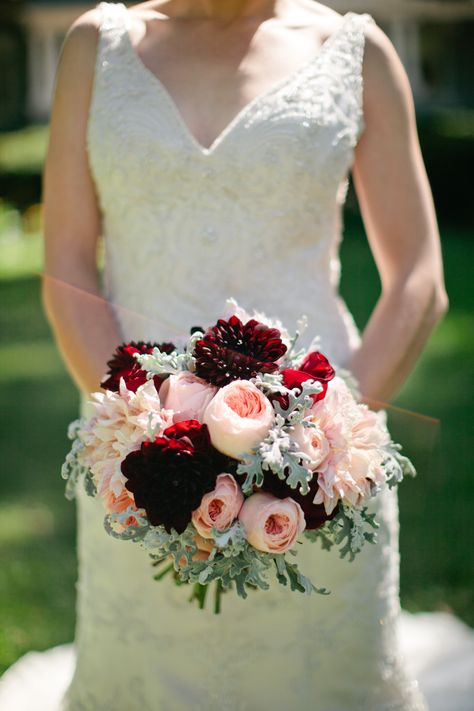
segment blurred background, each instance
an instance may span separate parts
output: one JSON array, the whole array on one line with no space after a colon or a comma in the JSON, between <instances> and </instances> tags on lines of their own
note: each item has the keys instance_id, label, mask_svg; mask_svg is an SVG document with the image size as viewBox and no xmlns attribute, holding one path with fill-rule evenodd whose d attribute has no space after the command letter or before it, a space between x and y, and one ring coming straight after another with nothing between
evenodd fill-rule
<instances>
[{"instance_id":1,"label":"blurred background","mask_svg":"<svg viewBox=\"0 0 474 711\"><path fill-rule=\"evenodd\" d=\"M48 118L57 60L66 31L75 18L95 4L57 0L1 0L0 7L0 552L0 673L27 650L44 648L73 639L76 570L74 505L66 501L59 469L68 447L66 425L78 415L78 396L56 352L40 303L40 275L42 267L41 220L41 174L48 134ZM418 478L405 482L400 491L401 603L409 610L449 609L474 626L474 550L471 523L474 493L469 433L474 417L473 399L474 346L473 237L474 91L474 2L470 0L334 0L326 3L338 11L369 12L393 42L407 70L415 98L420 141L435 200L443 246L450 312L434 333L418 365L394 404L415 414L391 411L392 430L418 466ZM351 185L345 208L342 293L362 329L379 294L379 284Z\"/></svg>"}]
</instances>

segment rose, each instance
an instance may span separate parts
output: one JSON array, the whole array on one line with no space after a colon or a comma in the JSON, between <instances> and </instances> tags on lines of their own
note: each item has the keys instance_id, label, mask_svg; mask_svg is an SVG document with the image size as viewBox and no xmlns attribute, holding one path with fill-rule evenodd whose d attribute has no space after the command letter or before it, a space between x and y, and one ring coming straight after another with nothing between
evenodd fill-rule
<instances>
[{"instance_id":1,"label":"rose","mask_svg":"<svg viewBox=\"0 0 474 711\"><path fill-rule=\"evenodd\" d=\"M271 472L266 471L264 474L264 480L260 490L263 493L269 493L280 499L284 499L289 497L295 501L300 505L303 512L306 524L305 530L313 530L319 528L336 515L338 511L337 505L330 514L327 514L323 504L318 504L312 503L314 499L319 487L316 475L309 483L309 492L305 495L301 494L298 488L293 490L287 483L286 480L282 480Z\"/></svg>"},{"instance_id":2,"label":"rose","mask_svg":"<svg viewBox=\"0 0 474 711\"><path fill-rule=\"evenodd\" d=\"M202 416L205 409L217 391L216 387L209 384L189 371L182 371L175 374L170 375L164 382L160 390L160 397L165 409L169 409L174 411L173 421L177 422L189 419L194 419L202 421Z\"/></svg>"},{"instance_id":3,"label":"rose","mask_svg":"<svg viewBox=\"0 0 474 711\"><path fill-rule=\"evenodd\" d=\"M207 539L212 539L211 529L214 527L221 530L229 527L237 516L243 504L244 498L239 486L232 475L227 473L221 473L217 478L214 490L204 495L200 505L192 514L192 521L196 529L202 538Z\"/></svg>"},{"instance_id":4,"label":"rose","mask_svg":"<svg viewBox=\"0 0 474 711\"><path fill-rule=\"evenodd\" d=\"M306 427L301 424L297 424L292 428L291 435L292 440L297 444L298 450L309 457L309 460L304 460L303 464L312 471L317 470L323 463L330 451L329 444L324 432L316 421L313 426Z\"/></svg>"},{"instance_id":5,"label":"rose","mask_svg":"<svg viewBox=\"0 0 474 711\"><path fill-rule=\"evenodd\" d=\"M256 549L271 553L282 553L290 548L295 544L297 537L305 528L305 518L300 505L290 497L280 499L266 493L254 493L246 499L239 513L239 519L243 525L248 542Z\"/></svg>"},{"instance_id":6,"label":"rose","mask_svg":"<svg viewBox=\"0 0 474 711\"><path fill-rule=\"evenodd\" d=\"M274 417L274 412L270 402L252 382L245 380L235 380L219 390L209 404L204 412L203 421L208 426L212 444L221 452L237 459L242 453L250 451L264 439L271 427Z\"/></svg>"},{"instance_id":7,"label":"rose","mask_svg":"<svg viewBox=\"0 0 474 711\"><path fill-rule=\"evenodd\" d=\"M193 538L197 548L197 550L192 556L192 561L203 561L207 560L214 547L214 543L207 539L203 538L197 533ZM187 563L187 559L184 555L179 559L178 564L180 567L184 567ZM174 560L171 554L167 557L171 560ZM190 547L187 547L187 550L190 550Z\"/></svg>"},{"instance_id":8,"label":"rose","mask_svg":"<svg viewBox=\"0 0 474 711\"><path fill-rule=\"evenodd\" d=\"M312 376L312 378L322 383L327 383L335 377L335 371L325 356L321 353L317 351L311 351L301 361L298 369Z\"/></svg>"},{"instance_id":9,"label":"rose","mask_svg":"<svg viewBox=\"0 0 474 711\"><path fill-rule=\"evenodd\" d=\"M325 356L321 352L313 351L306 355L300 364L298 369L286 368L281 371L283 378L283 385L289 389L296 389L299 394L302 390L302 383L309 380L318 381L322 387L320 392L311 395L314 403L324 399L326 394L329 381L335 376L335 371ZM288 406L288 396L284 394L273 396L272 399L277 400L285 410Z\"/></svg>"}]
</instances>

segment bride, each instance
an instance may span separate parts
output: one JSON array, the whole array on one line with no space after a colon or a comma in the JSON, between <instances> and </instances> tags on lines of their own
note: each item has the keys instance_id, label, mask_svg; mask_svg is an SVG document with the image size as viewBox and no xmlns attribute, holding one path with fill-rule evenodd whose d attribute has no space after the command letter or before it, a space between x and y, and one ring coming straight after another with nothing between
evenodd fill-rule
<instances>
[{"instance_id":1,"label":"bride","mask_svg":"<svg viewBox=\"0 0 474 711\"><path fill-rule=\"evenodd\" d=\"M103 1L73 22L64 44L57 71L44 180L44 220L46 244L45 304L59 347L82 394L97 389L112 351L124 339L171 340L187 334L190 325L212 323L221 315L226 298L233 295L244 309L265 312L291 328L304 312L309 317L308 340L319 333L322 349L337 365L351 368L367 400L387 401L407 378L429 334L447 308L435 212L417 137L413 101L405 71L389 39L368 13L338 13L312 0L153 0L133 7ZM458 621L446 615L409 616L401 613L398 595L398 515L396 491L384 490L374 504L380 524L378 544L366 547L352 565L313 545L301 544L298 556L303 571L332 590L330 597L291 595L280 586L244 601L230 594L221 616L189 606L186 593L169 581L153 582L148 557L139 547L112 539L103 530L101 504L77 488L79 569L76 643L25 656L7 672L0 686L1 711L136 711L294 709L298 711L421 711L428 708L459 711L472 708L468 666L474 657L472 637ZM382 282L381 296L361 337L338 291L338 244L349 169L352 173L368 237ZM104 284L99 286L96 254L99 235L105 237ZM422 663L432 639L431 667L423 672ZM452 670L440 685L437 670ZM453 659L463 671L453 671Z\"/></svg>"}]
</instances>

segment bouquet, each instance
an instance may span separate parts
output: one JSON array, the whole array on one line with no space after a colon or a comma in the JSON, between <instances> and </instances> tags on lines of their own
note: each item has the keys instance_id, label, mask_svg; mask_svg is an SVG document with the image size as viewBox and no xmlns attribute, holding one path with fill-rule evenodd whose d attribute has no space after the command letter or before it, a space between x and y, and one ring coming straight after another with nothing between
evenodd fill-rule
<instances>
[{"instance_id":1,"label":"bouquet","mask_svg":"<svg viewBox=\"0 0 474 711\"><path fill-rule=\"evenodd\" d=\"M208 328L194 327L182 348L170 343L131 342L119 346L110 361L100 392L93 393L82 417L70 425L69 437L74 441L62 469L68 498L72 498L80 477L89 495L101 498L105 510L104 529L115 538L140 544L150 555L159 580L169 573L178 585L190 585L191 597L202 608L211 583L215 588L214 612L220 612L222 592L232 590L245 599L250 591L268 589L271 572L279 583L303 594L329 593L324 587L317 587L299 568L295 558L302 535L327 549L337 545L342 557L354 558L366 542L375 543L377 523L367 506L384 485L394 486L415 469L390 437L383 412L371 411L360 399L348 372L336 372L314 339L308 351L297 347L306 322L303 316L293 337L280 324L254 312L252 318L230 298L224 317Z\"/></svg>"}]
</instances>

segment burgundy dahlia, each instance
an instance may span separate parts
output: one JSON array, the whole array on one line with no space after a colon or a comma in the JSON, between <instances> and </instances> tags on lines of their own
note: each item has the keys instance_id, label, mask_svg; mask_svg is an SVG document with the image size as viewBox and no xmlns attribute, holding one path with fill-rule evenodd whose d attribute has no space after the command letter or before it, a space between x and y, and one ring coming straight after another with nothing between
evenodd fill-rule
<instances>
[{"instance_id":1,"label":"burgundy dahlia","mask_svg":"<svg viewBox=\"0 0 474 711\"><path fill-rule=\"evenodd\" d=\"M265 474L263 485L259 490L270 493L279 498L291 497L295 501L300 504L304 514L307 530L317 529L333 518L337 514L338 507L336 506L332 513L328 515L326 512L323 504L314 504L313 500L318 490L317 473L315 473L312 480L309 484L309 491L306 495L302 495L298 489L293 489L283 480L271 472Z\"/></svg>"},{"instance_id":2,"label":"burgundy dahlia","mask_svg":"<svg viewBox=\"0 0 474 711\"><path fill-rule=\"evenodd\" d=\"M168 354L175 350L174 344L170 343L157 344L140 341L136 342L132 342L123 344L116 349L112 357L107 364L109 369L107 373L108 377L103 380L101 384L102 388L115 392L119 391L120 378L124 378L125 383L128 389L135 392L139 386L146 382L146 371L142 369L134 356L135 353L146 354L152 352L155 347ZM162 379L158 375L153 378L157 391L161 385Z\"/></svg>"},{"instance_id":3,"label":"burgundy dahlia","mask_svg":"<svg viewBox=\"0 0 474 711\"><path fill-rule=\"evenodd\" d=\"M221 319L205 333L204 337L197 342L193 354L196 359L196 375L210 383L219 387L223 387L233 380L242 379L249 380L260 372L272 373L278 368L276 361L284 355L287 349L281 339L279 329L271 328L253 319L249 320L244 324L237 316L233 315L227 320Z\"/></svg>"},{"instance_id":4,"label":"burgundy dahlia","mask_svg":"<svg viewBox=\"0 0 474 711\"><path fill-rule=\"evenodd\" d=\"M183 532L191 520L192 512L200 505L203 495L214 489L218 474L229 470L230 460L215 449L211 444L207 426L195 420L185 420L169 427L152 442L144 442L139 450L131 453L122 461L121 470L127 480L125 486L133 495L137 507L145 509L148 519L153 526L163 525L169 533L173 527L179 534Z\"/></svg>"},{"instance_id":5,"label":"burgundy dahlia","mask_svg":"<svg viewBox=\"0 0 474 711\"><path fill-rule=\"evenodd\" d=\"M302 383L308 380L320 382L323 388L321 392L311 396L314 402L324 399L327 391L329 381L333 379L335 375L335 371L325 356L321 352L314 351L307 354L301 363L298 369L294 369L288 368L281 371L283 376L283 383L287 388L292 389L296 388L299 393L302 389ZM273 395L270 399L278 401L285 410L288 406L288 396L284 394L279 395Z\"/></svg>"}]
</instances>

